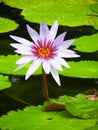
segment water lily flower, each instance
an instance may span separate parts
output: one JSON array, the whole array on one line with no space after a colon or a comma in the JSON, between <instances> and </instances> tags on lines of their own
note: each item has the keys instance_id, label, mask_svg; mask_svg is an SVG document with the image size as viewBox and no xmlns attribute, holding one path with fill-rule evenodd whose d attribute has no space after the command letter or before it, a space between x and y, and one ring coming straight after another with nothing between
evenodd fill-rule
<instances>
[{"instance_id":1,"label":"water lily flower","mask_svg":"<svg viewBox=\"0 0 98 130\"><path fill-rule=\"evenodd\" d=\"M32 63L28 70L27 71L25 78L27 80L42 64L43 69L47 75L48 74L51 73L51 74L59 86L60 84L60 80L59 76L58 71L63 71L62 65L63 66L69 68L71 68L70 67L66 61L65 58L69 58L80 57L75 52L69 49L68 49L72 43L73 43L75 39L67 40L64 41L64 38L66 34L66 32L65 32L61 34L56 37L58 29L58 21L56 20L51 28L49 29L46 23L40 24L40 30L39 34L33 29L28 25L27 24L27 29L30 36L32 40L32 41L27 40L21 37L15 36L10 36L11 38L18 42L19 43L11 43L11 46L15 48L16 48L15 52L24 56L15 63L18 64L17 68L14 70L18 70L20 69L26 65L30 62Z\"/></svg>"}]
</instances>

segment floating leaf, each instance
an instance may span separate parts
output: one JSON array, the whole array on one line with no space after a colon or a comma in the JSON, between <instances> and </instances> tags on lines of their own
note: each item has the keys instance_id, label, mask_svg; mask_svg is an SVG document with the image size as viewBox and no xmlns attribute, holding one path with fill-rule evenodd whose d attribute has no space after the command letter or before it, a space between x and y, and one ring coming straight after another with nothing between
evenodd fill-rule
<instances>
[{"instance_id":1,"label":"floating leaf","mask_svg":"<svg viewBox=\"0 0 98 130\"><path fill-rule=\"evenodd\" d=\"M0 90L2 90L10 87L11 86L11 82L9 80L7 76L4 76L0 75Z\"/></svg>"},{"instance_id":2,"label":"floating leaf","mask_svg":"<svg viewBox=\"0 0 98 130\"><path fill-rule=\"evenodd\" d=\"M98 3L96 4L94 4L89 7L95 12L98 13ZM98 0L95 1L98 2Z\"/></svg>"},{"instance_id":3,"label":"floating leaf","mask_svg":"<svg viewBox=\"0 0 98 130\"><path fill-rule=\"evenodd\" d=\"M96 125L89 130L98 130L98 124Z\"/></svg>"},{"instance_id":4,"label":"floating leaf","mask_svg":"<svg viewBox=\"0 0 98 130\"><path fill-rule=\"evenodd\" d=\"M0 33L3 33L8 32L14 30L18 27L18 24L14 22L14 21L7 18L4 18L0 17Z\"/></svg>"},{"instance_id":5,"label":"floating leaf","mask_svg":"<svg viewBox=\"0 0 98 130\"><path fill-rule=\"evenodd\" d=\"M98 119L86 119L88 120L78 119L73 117L66 111L56 112L58 111L52 112L47 112L43 111L41 106L38 107L32 106L24 109L23 111L19 110L16 112L13 111L8 113L8 115L2 116L0 119L0 126L1 130L8 130L6 129L13 130L34 130L51 130L53 129L58 130L62 129L63 130L67 129L68 130L81 130L93 127L96 124L97 120Z\"/></svg>"},{"instance_id":6,"label":"floating leaf","mask_svg":"<svg viewBox=\"0 0 98 130\"><path fill-rule=\"evenodd\" d=\"M91 4L93 4L93 2L86 0L80 0L76 2L75 0L69 1L63 1L57 0L56 2L52 1L44 1L43 3L39 2L38 4L36 1L36 4L32 4L32 7L27 7L22 11L21 15L23 15L26 20L33 22L41 23L42 22L45 20L47 21L47 23L51 25L55 20L56 19L58 19L61 25L70 26L76 26L87 25L91 25L98 29L98 17L96 15L98 14L92 9L90 9Z\"/></svg>"},{"instance_id":7,"label":"floating leaf","mask_svg":"<svg viewBox=\"0 0 98 130\"><path fill-rule=\"evenodd\" d=\"M74 45L76 46L75 49L76 50L83 52L93 52L98 51L98 33L90 36L85 36L78 38L77 38L73 44Z\"/></svg>"},{"instance_id":8,"label":"floating leaf","mask_svg":"<svg viewBox=\"0 0 98 130\"><path fill-rule=\"evenodd\" d=\"M31 6L35 7L32 5L35 5L39 3L41 4L42 2L39 0L35 1L29 0L23 0L25 1L21 0L15 0L17 1L9 0L3 0L5 3L6 4L12 7L19 8L19 9L23 9L27 7L33 7Z\"/></svg>"},{"instance_id":9,"label":"floating leaf","mask_svg":"<svg viewBox=\"0 0 98 130\"><path fill-rule=\"evenodd\" d=\"M68 69L64 67L62 72L59 73L65 76L77 77L84 78L98 78L98 62L96 61L82 61L78 62L68 62L70 66L70 69Z\"/></svg>"},{"instance_id":10,"label":"floating leaf","mask_svg":"<svg viewBox=\"0 0 98 130\"><path fill-rule=\"evenodd\" d=\"M62 72L61 70L59 73L64 76L78 77L83 78L98 78L98 62L96 61L82 61L78 62L68 62L69 66L70 64L70 69L64 67ZM17 65L16 66L16 61L22 56L16 55L10 55L8 56L0 56L0 73L6 74L21 75L25 75L27 71L28 67L29 69L29 64L25 66L21 69L17 71L14 72L14 68L15 69ZM40 68L34 73L34 75L41 74L42 74L42 67L38 67Z\"/></svg>"},{"instance_id":11,"label":"floating leaf","mask_svg":"<svg viewBox=\"0 0 98 130\"><path fill-rule=\"evenodd\" d=\"M23 0L25 1L19 0L15 1L11 0L4 0L4 2L8 5L22 9L23 9L21 15L23 15L25 19L29 21L34 22L40 23L44 21L44 20L47 21L48 24L52 25L55 20L58 19L61 25L72 26L90 25L94 26L97 30L98 28L98 14L96 10L97 10L98 6L98 1L92 0L77 0L79 1L73 0L55 0L57 1L51 0L42 0L44 1L37 0L32 2L32 0ZM95 6L96 8L96 9L94 8Z\"/></svg>"},{"instance_id":12,"label":"floating leaf","mask_svg":"<svg viewBox=\"0 0 98 130\"><path fill-rule=\"evenodd\" d=\"M66 96L67 95L64 96L66 104L66 108L68 112L69 112L73 115L80 118L87 118L85 119L90 118L98 118L98 100L93 100L95 101L88 99L85 95L81 94L78 94L78 95L74 97Z\"/></svg>"},{"instance_id":13,"label":"floating leaf","mask_svg":"<svg viewBox=\"0 0 98 130\"><path fill-rule=\"evenodd\" d=\"M17 71L14 71L17 65L16 66L16 61L22 56L17 55L13 55L5 56L1 55L3 56L0 56L0 73L7 74L20 75L25 75L27 70L29 66L29 65L24 66L23 68ZM41 67L34 73L35 74L40 74L41 72Z\"/></svg>"}]
</instances>

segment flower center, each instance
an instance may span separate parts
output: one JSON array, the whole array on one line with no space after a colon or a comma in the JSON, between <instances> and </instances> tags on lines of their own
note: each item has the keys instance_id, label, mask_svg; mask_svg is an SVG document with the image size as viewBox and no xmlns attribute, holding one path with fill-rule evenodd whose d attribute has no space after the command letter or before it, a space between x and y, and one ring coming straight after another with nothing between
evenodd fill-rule
<instances>
[{"instance_id":1,"label":"flower center","mask_svg":"<svg viewBox=\"0 0 98 130\"><path fill-rule=\"evenodd\" d=\"M41 57L46 58L44 57L49 57L51 52L50 53L50 49L46 47L41 47L43 48L39 48L38 52Z\"/></svg>"}]
</instances>

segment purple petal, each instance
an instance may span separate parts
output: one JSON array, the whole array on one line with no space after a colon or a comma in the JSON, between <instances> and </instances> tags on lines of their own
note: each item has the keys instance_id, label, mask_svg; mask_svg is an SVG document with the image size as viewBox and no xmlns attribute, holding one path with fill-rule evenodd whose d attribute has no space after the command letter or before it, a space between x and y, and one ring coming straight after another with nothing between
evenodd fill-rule
<instances>
[{"instance_id":1,"label":"purple petal","mask_svg":"<svg viewBox=\"0 0 98 130\"><path fill-rule=\"evenodd\" d=\"M40 24L40 38L42 42L42 44L45 39L45 31L43 25L44 24Z\"/></svg>"},{"instance_id":2,"label":"purple petal","mask_svg":"<svg viewBox=\"0 0 98 130\"><path fill-rule=\"evenodd\" d=\"M40 38L42 41L46 39L47 41L49 37L49 29L47 25L46 24L45 22L44 24L40 24Z\"/></svg>"},{"instance_id":3,"label":"purple petal","mask_svg":"<svg viewBox=\"0 0 98 130\"><path fill-rule=\"evenodd\" d=\"M59 75L57 70L52 66L51 67L51 73L54 79L59 86L61 86Z\"/></svg>"},{"instance_id":4,"label":"purple petal","mask_svg":"<svg viewBox=\"0 0 98 130\"><path fill-rule=\"evenodd\" d=\"M21 37L15 36L10 35L11 38L19 42L20 43L27 45L32 45L32 42L29 41Z\"/></svg>"},{"instance_id":5,"label":"purple petal","mask_svg":"<svg viewBox=\"0 0 98 130\"><path fill-rule=\"evenodd\" d=\"M65 40L61 46L60 47L61 51L63 48L63 50L69 48L71 45L75 40L76 39L72 39L70 40Z\"/></svg>"},{"instance_id":6,"label":"purple petal","mask_svg":"<svg viewBox=\"0 0 98 130\"><path fill-rule=\"evenodd\" d=\"M29 68L26 74L25 80L26 79L27 80L39 67L41 64L41 60L39 59L38 59L34 60L34 61L30 67Z\"/></svg>"},{"instance_id":7,"label":"purple petal","mask_svg":"<svg viewBox=\"0 0 98 130\"><path fill-rule=\"evenodd\" d=\"M61 34L54 40L54 44L59 45L61 45L67 32L65 32Z\"/></svg>"},{"instance_id":8,"label":"purple petal","mask_svg":"<svg viewBox=\"0 0 98 130\"><path fill-rule=\"evenodd\" d=\"M51 28L49 34L49 39L53 41L55 39L58 29L58 22L57 19Z\"/></svg>"},{"instance_id":9,"label":"purple petal","mask_svg":"<svg viewBox=\"0 0 98 130\"><path fill-rule=\"evenodd\" d=\"M37 44L37 40L39 40L39 36L37 32L28 25L27 24L27 29L30 36L34 42L36 44Z\"/></svg>"}]
</instances>

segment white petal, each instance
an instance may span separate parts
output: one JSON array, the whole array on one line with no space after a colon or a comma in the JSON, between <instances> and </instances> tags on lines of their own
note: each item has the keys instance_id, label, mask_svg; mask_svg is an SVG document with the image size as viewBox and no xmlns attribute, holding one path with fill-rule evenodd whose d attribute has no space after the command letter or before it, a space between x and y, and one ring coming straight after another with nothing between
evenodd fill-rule
<instances>
[{"instance_id":1,"label":"white petal","mask_svg":"<svg viewBox=\"0 0 98 130\"><path fill-rule=\"evenodd\" d=\"M41 60L39 59L38 59L34 60L34 61L28 70L26 74L25 80L26 78L26 80L38 69L41 64Z\"/></svg>"},{"instance_id":2,"label":"white petal","mask_svg":"<svg viewBox=\"0 0 98 130\"><path fill-rule=\"evenodd\" d=\"M49 61L49 62L52 66L58 70L63 71L61 65L58 60L59 59L55 58L50 60Z\"/></svg>"},{"instance_id":3,"label":"white petal","mask_svg":"<svg viewBox=\"0 0 98 130\"><path fill-rule=\"evenodd\" d=\"M47 41L49 37L49 29L47 25L46 24L45 22L44 24L40 24L40 38L42 41L46 39Z\"/></svg>"},{"instance_id":4,"label":"white petal","mask_svg":"<svg viewBox=\"0 0 98 130\"><path fill-rule=\"evenodd\" d=\"M23 64L18 65L14 71L16 71L24 67L27 63Z\"/></svg>"},{"instance_id":5,"label":"white petal","mask_svg":"<svg viewBox=\"0 0 98 130\"><path fill-rule=\"evenodd\" d=\"M64 49L62 50L69 48L71 45L75 40L76 39L73 39L69 40L65 40L61 46L60 45L60 50L61 50Z\"/></svg>"},{"instance_id":6,"label":"white petal","mask_svg":"<svg viewBox=\"0 0 98 130\"><path fill-rule=\"evenodd\" d=\"M48 61L44 60L43 63L43 68L47 75L48 73L49 75L50 69L50 65Z\"/></svg>"},{"instance_id":7,"label":"white petal","mask_svg":"<svg viewBox=\"0 0 98 130\"><path fill-rule=\"evenodd\" d=\"M59 63L64 66L68 68L70 68L70 67L66 61L62 58L59 57L57 58Z\"/></svg>"},{"instance_id":8,"label":"white petal","mask_svg":"<svg viewBox=\"0 0 98 130\"><path fill-rule=\"evenodd\" d=\"M11 38L19 42L20 43L27 45L32 45L33 43L21 37L15 36L10 35Z\"/></svg>"},{"instance_id":9,"label":"white petal","mask_svg":"<svg viewBox=\"0 0 98 130\"><path fill-rule=\"evenodd\" d=\"M77 54L73 51L69 50L64 50L66 51L59 51L58 56L66 58L72 58L79 57L81 56Z\"/></svg>"},{"instance_id":10,"label":"white petal","mask_svg":"<svg viewBox=\"0 0 98 130\"><path fill-rule=\"evenodd\" d=\"M67 54L67 52L70 53L77 53L75 51L68 49L64 49L66 50L62 50L65 51Z\"/></svg>"},{"instance_id":11,"label":"white petal","mask_svg":"<svg viewBox=\"0 0 98 130\"><path fill-rule=\"evenodd\" d=\"M19 54L28 55L33 55L31 51L29 50L23 49L25 50L21 49L20 49L13 51Z\"/></svg>"},{"instance_id":12,"label":"white petal","mask_svg":"<svg viewBox=\"0 0 98 130\"><path fill-rule=\"evenodd\" d=\"M54 44L59 45L61 45L67 32L65 32L61 34L54 40Z\"/></svg>"},{"instance_id":13,"label":"white petal","mask_svg":"<svg viewBox=\"0 0 98 130\"><path fill-rule=\"evenodd\" d=\"M57 70L52 66L51 67L51 73L54 79L59 86L61 85L59 75Z\"/></svg>"},{"instance_id":14,"label":"white petal","mask_svg":"<svg viewBox=\"0 0 98 130\"><path fill-rule=\"evenodd\" d=\"M39 36L37 32L28 25L27 24L27 29L30 36L36 45L37 41L38 39L39 41Z\"/></svg>"},{"instance_id":15,"label":"white petal","mask_svg":"<svg viewBox=\"0 0 98 130\"><path fill-rule=\"evenodd\" d=\"M26 49L30 50L31 48L31 46L29 46L22 44L14 43L16 44L12 43L10 45L15 48L18 49Z\"/></svg>"},{"instance_id":16,"label":"white petal","mask_svg":"<svg viewBox=\"0 0 98 130\"><path fill-rule=\"evenodd\" d=\"M51 28L49 34L49 39L53 41L55 39L58 29L58 22L57 19Z\"/></svg>"},{"instance_id":17,"label":"white petal","mask_svg":"<svg viewBox=\"0 0 98 130\"><path fill-rule=\"evenodd\" d=\"M21 64L28 63L34 59L33 56L25 56L23 57L18 60L17 60L16 64Z\"/></svg>"}]
</instances>

